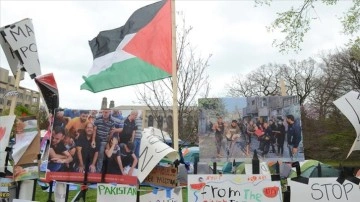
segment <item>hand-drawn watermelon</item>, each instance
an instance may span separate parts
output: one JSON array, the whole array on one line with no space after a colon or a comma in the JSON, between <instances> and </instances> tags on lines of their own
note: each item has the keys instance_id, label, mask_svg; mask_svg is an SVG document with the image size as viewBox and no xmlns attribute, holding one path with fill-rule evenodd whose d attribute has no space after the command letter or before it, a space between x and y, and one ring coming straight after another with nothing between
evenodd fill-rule
<instances>
[{"instance_id":1,"label":"hand-drawn watermelon","mask_svg":"<svg viewBox=\"0 0 360 202\"><path fill-rule=\"evenodd\" d=\"M264 195L269 198L274 198L278 195L279 187L274 186L272 187L265 187L263 190Z\"/></svg>"},{"instance_id":2,"label":"hand-drawn watermelon","mask_svg":"<svg viewBox=\"0 0 360 202\"><path fill-rule=\"evenodd\" d=\"M191 189L198 190L200 190L207 184L203 182L204 183L190 184Z\"/></svg>"}]
</instances>

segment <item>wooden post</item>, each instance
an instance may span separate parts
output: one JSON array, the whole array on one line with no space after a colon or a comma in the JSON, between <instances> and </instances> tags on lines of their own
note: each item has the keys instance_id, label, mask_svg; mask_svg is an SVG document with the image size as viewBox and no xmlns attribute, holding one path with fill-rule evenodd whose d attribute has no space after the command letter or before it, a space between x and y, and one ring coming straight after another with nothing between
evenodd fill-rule
<instances>
[{"instance_id":1,"label":"wooden post","mask_svg":"<svg viewBox=\"0 0 360 202\"><path fill-rule=\"evenodd\" d=\"M21 71L20 68L18 68L15 80L14 88L15 86L15 91L18 92L20 80L21 75ZM16 106L17 96L13 96L11 101L10 112L9 110L9 115L14 115L15 108Z\"/></svg>"},{"instance_id":2,"label":"wooden post","mask_svg":"<svg viewBox=\"0 0 360 202\"><path fill-rule=\"evenodd\" d=\"M177 65L176 42L176 29L175 22L176 24L175 17L175 0L171 0L171 6L172 26L172 78L173 98L173 146L174 150L178 151L178 104L177 95L178 91L177 72Z\"/></svg>"}]
</instances>

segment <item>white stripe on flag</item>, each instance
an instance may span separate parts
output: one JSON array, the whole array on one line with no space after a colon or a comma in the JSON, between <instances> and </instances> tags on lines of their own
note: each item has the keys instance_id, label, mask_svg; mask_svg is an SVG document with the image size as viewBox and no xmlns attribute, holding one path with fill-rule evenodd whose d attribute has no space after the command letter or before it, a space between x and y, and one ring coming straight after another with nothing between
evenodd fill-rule
<instances>
[{"instance_id":1,"label":"white stripe on flag","mask_svg":"<svg viewBox=\"0 0 360 202\"><path fill-rule=\"evenodd\" d=\"M95 75L103 71L109 67L114 63L116 63L132 58L136 57L135 56L126 52L122 50L135 35L137 33L126 35L114 52L109 53L105 55L94 59L92 68L90 70L88 74L88 77L92 75Z\"/></svg>"}]
</instances>

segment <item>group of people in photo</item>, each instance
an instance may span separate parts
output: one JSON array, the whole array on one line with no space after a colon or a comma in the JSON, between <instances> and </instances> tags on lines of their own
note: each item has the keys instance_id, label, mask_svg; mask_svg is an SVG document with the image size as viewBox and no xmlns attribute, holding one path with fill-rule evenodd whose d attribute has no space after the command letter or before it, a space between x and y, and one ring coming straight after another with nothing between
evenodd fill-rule
<instances>
[{"instance_id":1,"label":"group of people in photo","mask_svg":"<svg viewBox=\"0 0 360 202\"><path fill-rule=\"evenodd\" d=\"M131 111L127 117L123 117L121 111L116 109L88 110L56 110L53 122L53 127L49 150L49 156L47 169L52 172L78 172L82 173L86 171L100 173L126 175L135 176L139 155L142 124L138 111Z\"/></svg>"},{"instance_id":2,"label":"group of people in photo","mask_svg":"<svg viewBox=\"0 0 360 202\"><path fill-rule=\"evenodd\" d=\"M218 116L216 123L210 123L210 128L213 132L215 136L216 154L215 154L217 158L236 156L240 156L233 153L235 145L242 146L242 151L246 157L250 157L252 151L256 150L262 157L266 157L268 153L273 153L278 157L284 157L284 144L287 139L287 147L289 150L289 155L291 159L297 158L298 152L298 148L302 138L301 133L301 127L299 122L295 119L293 115L286 115L285 120L281 117L273 117L266 121L259 119L250 119L233 120L226 122L224 121L222 116ZM252 141L257 141L257 144L252 143ZM255 144L258 148L252 148ZM223 143L225 138L226 142L224 145Z\"/></svg>"}]
</instances>

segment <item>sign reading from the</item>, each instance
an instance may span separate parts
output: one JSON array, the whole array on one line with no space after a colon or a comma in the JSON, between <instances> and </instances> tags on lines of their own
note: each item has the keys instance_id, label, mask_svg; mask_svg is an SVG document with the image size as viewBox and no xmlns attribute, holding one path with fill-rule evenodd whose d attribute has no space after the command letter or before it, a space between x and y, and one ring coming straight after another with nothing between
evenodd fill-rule
<instances>
[{"instance_id":1,"label":"sign reading from the","mask_svg":"<svg viewBox=\"0 0 360 202\"><path fill-rule=\"evenodd\" d=\"M282 201L282 197L280 181L271 181L270 175L260 175L262 174L254 175L235 175L228 174L224 175L188 175L188 201L200 202L211 201L246 202L278 202Z\"/></svg>"}]
</instances>

